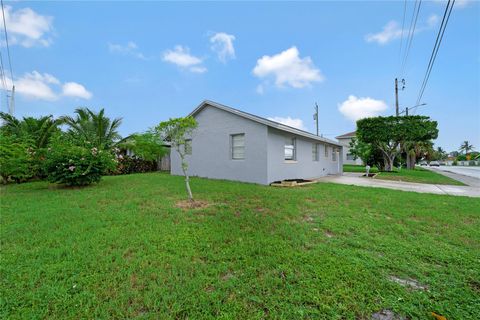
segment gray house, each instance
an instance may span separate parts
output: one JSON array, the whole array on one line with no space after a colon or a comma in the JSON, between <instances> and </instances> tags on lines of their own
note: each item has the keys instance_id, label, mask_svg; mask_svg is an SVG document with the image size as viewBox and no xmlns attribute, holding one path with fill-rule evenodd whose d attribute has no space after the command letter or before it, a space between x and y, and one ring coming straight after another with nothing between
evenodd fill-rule
<instances>
[{"instance_id":1,"label":"gray house","mask_svg":"<svg viewBox=\"0 0 480 320\"><path fill-rule=\"evenodd\" d=\"M205 101L189 114L196 119L198 126L186 147L190 175L209 178L242 181L268 185L273 182L288 179L309 179L316 178L330 174L341 174L343 161L342 150L342 144L283 124L260 117L211 101ZM176 151L172 150L171 157L171 175L182 175L180 159Z\"/></svg>"}]
</instances>

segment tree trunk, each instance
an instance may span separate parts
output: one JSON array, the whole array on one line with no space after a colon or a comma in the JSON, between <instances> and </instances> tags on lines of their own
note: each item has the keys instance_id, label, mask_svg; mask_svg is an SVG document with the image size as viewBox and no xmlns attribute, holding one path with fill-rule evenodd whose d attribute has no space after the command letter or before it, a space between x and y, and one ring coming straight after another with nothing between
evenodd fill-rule
<instances>
[{"instance_id":1,"label":"tree trunk","mask_svg":"<svg viewBox=\"0 0 480 320\"><path fill-rule=\"evenodd\" d=\"M385 171L387 171L389 172L393 170L393 166L395 158L395 154L392 155L387 152L383 150L382 150L384 161L385 167Z\"/></svg>"},{"instance_id":2,"label":"tree trunk","mask_svg":"<svg viewBox=\"0 0 480 320\"><path fill-rule=\"evenodd\" d=\"M406 155L407 157L406 159L407 169L414 170L415 168L416 159L416 155L414 151L407 151Z\"/></svg>"},{"instance_id":3,"label":"tree trunk","mask_svg":"<svg viewBox=\"0 0 480 320\"><path fill-rule=\"evenodd\" d=\"M193 201L193 197L189 183L189 177L187 173L185 172L184 171L185 177L185 182L188 196L190 201Z\"/></svg>"},{"instance_id":4,"label":"tree trunk","mask_svg":"<svg viewBox=\"0 0 480 320\"><path fill-rule=\"evenodd\" d=\"M188 166L186 162L185 161L184 156L178 148L177 149L181 159L181 165L183 173L185 177L185 182L188 198L189 196L189 200L193 202L193 197L190 186L189 181L188 171L187 170Z\"/></svg>"}]
</instances>

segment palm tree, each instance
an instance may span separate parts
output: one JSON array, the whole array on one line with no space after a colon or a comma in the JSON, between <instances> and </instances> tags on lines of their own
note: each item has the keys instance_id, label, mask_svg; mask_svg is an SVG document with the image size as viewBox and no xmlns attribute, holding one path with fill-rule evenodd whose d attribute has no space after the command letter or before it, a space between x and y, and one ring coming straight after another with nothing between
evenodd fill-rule
<instances>
[{"instance_id":1,"label":"palm tree","mask_svg":"<svg viewBox=\"0 0 480 320\"><path fill-rule=\"evenodd\" d=\"M469 142L468 141L464 141L461 145L459 149L459 151L464 151L466 156L470 150L471 152L474 148L473 145L469 144Z\"/></svg>"},{"instance_id":2,"label":"palm tree","mask_svg":"<svg viewBox=\"0 0 480 320\"><path fill-rule=\"evenodd\" d=\"M3 122L1 129L5 134L14 135L20 138L28 139L32 141L34 147L39 148L46 148L50 140L54 133L60 131L59 126L61 123L61 119L54 119L51 115L38 118L29 117L25 117L21 120L20 120L9 114L0 111L0 118Z\"/></svg>"},{"instance_id":3,"label":"palm tree","mask_svg":"<svg viewBox=\"0 0 480 320\"><path fill-rule=\"evenodd\" d=\"M103 107L98 113L96 113L88 108L79 108L75 110L76 117L65 116L60 119L69 127L68 133L74 137L81 140L88 141L98 148L108 149L114 146L121 137L117 131L120 125L122 120L120 117L113 120L105 116Z\"/></svg>"},{"instance_id":4,"label":"palm tree","mask_svg":"<svg viewBox=\"0 0 480 320\"><path fill-rule=\"evenodd\" d=\"M441 160L445 160L447 158L447 154L445 150L444 151L442 147L437 147L436 153L440 161Z\"/></svg>"},{"instance_id":5,"label":"palm tree","mask_svg":"<svg viewBox=\"0 0 480 320\"><path fill-rule=\"evenodd\" d=\"M431 141L419 142L411 141L413 142L405 142L404 147L406 154L406 159L407 169L415 169L415 164L418 159L424 158L429 159L433 153L433 144Z\"/></svg>"}]
</instances>

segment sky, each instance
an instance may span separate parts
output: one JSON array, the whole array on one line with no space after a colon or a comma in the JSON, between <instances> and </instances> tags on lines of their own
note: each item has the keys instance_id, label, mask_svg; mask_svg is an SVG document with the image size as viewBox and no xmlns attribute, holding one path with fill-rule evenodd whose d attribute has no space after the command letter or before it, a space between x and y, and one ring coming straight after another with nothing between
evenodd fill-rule
<instances>
[{"instance_id":1,"label":"sky","mask_svg":"<svg viewBox=\"0 0 480 320\"><path fill-rule=\"evenodd\" d=\"M79 2L5 1L5 20L7 28L12 69L10 71L4 33L0 35L6 87L16 85L15 116L71 115L77 107L88 107L95 110L105 108L107 116L124 118L119 132L124 136L136 132L142 132L168 118L185 116L206 99L294 126L315 133L314 106L318 102L320 133L329 138L355 130L355 121L363 117L395 114L394 78L405 79L405 88L399 91L400 109L415 106L444 12L446 1L422 1L407 57L405 60L414 3L407 0L404 23L404 1L259 2L127 2L99 1ZM427 115L438 122L439 136L434 145L454 152L465 139L480 150L480 1L457 0L451 15L430 77L421 102L427 105L416 108L417 114ZM1 110L7 112L5 93L2 89Z\"/></svg>"}]
</instances>

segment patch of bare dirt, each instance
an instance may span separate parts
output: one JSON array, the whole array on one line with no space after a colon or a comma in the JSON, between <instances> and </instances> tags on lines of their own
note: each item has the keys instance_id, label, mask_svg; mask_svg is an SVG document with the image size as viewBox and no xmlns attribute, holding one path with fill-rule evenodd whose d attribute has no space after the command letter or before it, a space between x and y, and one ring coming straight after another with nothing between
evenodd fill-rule
<instances>
[{"instance_id":1,"label":"patch of bare dirt","mask_svg":"<svg viewBox=\"0 0 480 320\"><path fill-rule=\"evenodd\" d=\"M334 237L334 233L328 230L326 231L325 232L325 236L329 238L330 238Z\"/></svg>"},{"instance_id":2,"label":"patch of bare dirt","mask_svg":"<svg viewBox=\"0 0 480 320\"><path fill-rule=\"evenodd\" d=\"M221 276L221 280L226 281L230 279L235 277L233 273L232 272L228 272L226 273Z\"/></svg>"},{"instance_id":3,"label":"patch of bare dirt","mask_svg":"<svg viewBox=\"0 0 480 320\"><path fill-rule=\"evenodd\" d=\"M418 290L427 290L428 288L429 287L420 283L416 280L407 278L408 279L403 279L395 276L391 276L390 275L389 280L401 285L405 287L409 287Z\"/></svg>"},{"instance_id":4,"label":"patch of bare dirt","mask_svg":"<svg viewBox=\"0 0 480 320\"><path fill-rule=\"evenodd\" d=\"M387 309L383 309L385 310L382 310L373 314L372 315L371 319L374 320L406 320L406 318L393 312L393 311Z\"/></svg>"},{"instance_id":5,"label":"patch of bare dirt","mask_svg":"<svg viewBox=\"0 0 480 320\"><path fill-rule=\"evenodd\" d=\"M306 215L304 216L303 217L303 221L308 222L312 222L314 221L313 217L309 216L310 215Z\"/></svg>"},{"instance_id":6,"label":"patch of bare dirt","mask_svg":"<svg viewBox=\"0 0 480 320\"><path fill-rule=\"evenodd\" d=\"M202 200L190 200L186 199L188 200L181 200L176 202L175 206L183 210L198 209L200 209L208 207L210 204L209 202Z\"/></svg>"}]
</instances>

